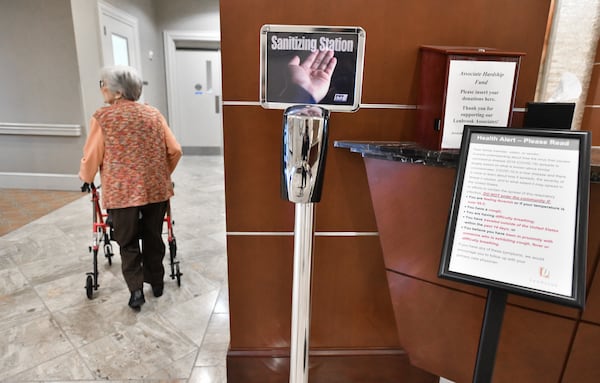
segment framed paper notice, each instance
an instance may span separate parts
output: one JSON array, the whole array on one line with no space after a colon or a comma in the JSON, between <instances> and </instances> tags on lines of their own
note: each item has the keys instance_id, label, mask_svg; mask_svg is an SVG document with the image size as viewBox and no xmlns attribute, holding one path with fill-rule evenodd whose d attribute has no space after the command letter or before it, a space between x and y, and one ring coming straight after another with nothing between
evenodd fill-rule
<instances>
[{"instance_id":1,"label":"framed paper notice","mask_svg":"<svg viewBox=\"0 0 600 383\"><path fill-rule=\"evenodd\" d=\"M361 96L365 38L365 31L359 27L338 27L287 25L263 25L260 34L261 50L260 99L261 105L266 108L285 109L290 106L300 104L317 104L329 110L352 112L359 108Z\"/></svg>"},{"instance_id":2,"label":"framed paper notice","mask_svg":"<svg viewBox=\"0 0 600 383\"><path fill-rule=\"evenodd\" d=\"M517 71L517 61L481 61L452 59L449 65L447 92L443 124L444 128L442 138L441 147L445 149L459 149L464 125L494 126L504 127L509 124L509 120L514 92L514 88Z\"/></svg>"},{"instance_id":3,"label":"framed paper notice","mask_svg":"<svg viewBox=\"0 0 600 383\"><path fill-rule=\"evenodd\" d=\"M588 132L517 129L475 126L465 126L454 192L439 271L439 277L490 288L498 288L513 293L569 306L583 308L585 293L585 277L591 140Z\"/></svg>"}]
</instances>

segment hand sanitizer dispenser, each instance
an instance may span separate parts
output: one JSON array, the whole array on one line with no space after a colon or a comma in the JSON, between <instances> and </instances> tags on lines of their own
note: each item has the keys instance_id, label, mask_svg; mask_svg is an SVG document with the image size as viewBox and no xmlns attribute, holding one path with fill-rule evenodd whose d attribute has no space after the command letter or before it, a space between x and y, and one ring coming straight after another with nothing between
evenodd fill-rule
<instances>
[{"instance_id":1,"label":"hand sanitizer dispenser","mask_svg":"<svg viewBox=\"0 0 600 383\"><path fill-rule=\"evenodd\" d=\"M290 383L308 383L311 290L313 225L314 215L314 203L320 202L326 153L329 111L314 105L296 105L288 108L284 111L281 187L282 197L295 204L294 251L292 301L291 345L290 356Z\"/></svg>"}]
</instances>

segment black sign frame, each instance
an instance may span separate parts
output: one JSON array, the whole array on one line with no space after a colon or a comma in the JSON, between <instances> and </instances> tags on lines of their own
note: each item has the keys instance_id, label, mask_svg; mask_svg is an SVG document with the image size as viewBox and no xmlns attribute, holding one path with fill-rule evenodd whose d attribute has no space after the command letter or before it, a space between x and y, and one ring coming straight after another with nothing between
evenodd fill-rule
<instances>
[{"instance_id":1,"label":"black sign frame","mask_svg":"<svg viewBox=\"0 0 600 383\"><path fill-rule=\"evenodd\" d=\"M332 111L353 112L359 109L361 100L366 32L360 27L317 26L303 25L274 25L268 24L262 26L260 33L260 102L263 107L269 109L286 109L291 106L301 104L316 104ZM302 89L294 89L288 77L288 64L294 56L298 56L302 63L315 50L333 50L337 62L326 95L321 99L307 98Z\"/></svg>"},{"instance_id":2,"label":"black sign frame","mask_svg":"<svg viewBox=\"0 0 600 383\"><path fill-rule=\"evenodd\" d=\"M472 126L466 125L463 133L461 150L451 205L438 275L441 278L492 289L501 290L519 295L554 303L583 309L585 301L585 290L587 238L591 144L590 132L581 131L569 131L505 128L482 126ZM571 290L570 294L562 294L530 286L526 284L512 283L483 276L478 273L451 270L450 264L454 256L453 251L455 243L460 243L461 239L455 238L460 211L466 204L463 197L465 174L471 155L471 143L480 137L505 138L502 143L492 140L488 144L506 147L506 142L520 142L527 137L531 138L530 142L541 142L545 141L558 142L569 140L577 146L577 182L574 205L574 221L570 227L574 236L572 255L572 267Z\"/></svg>"}]
</instances>

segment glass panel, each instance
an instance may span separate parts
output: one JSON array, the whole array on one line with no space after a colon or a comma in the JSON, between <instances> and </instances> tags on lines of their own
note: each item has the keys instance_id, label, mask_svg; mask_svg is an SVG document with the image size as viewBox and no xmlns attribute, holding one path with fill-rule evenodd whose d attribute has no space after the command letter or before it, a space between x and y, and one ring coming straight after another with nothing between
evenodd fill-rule
<instances>
[{"instance_id":1,"label":"glass panel","mask_svg":"<svg viewBox=\"0 0 600 383\"><path fill-rule=\"evenodd\" d=\"M128 43L127 39L121 36L112 33L113 60L115 65L129 65Z\"/></svg>"},{"instance_id":2,"label":"glass panel","mask_svg":"<svg viewBox=\"0 0 600 383\"><path fill-rule=\"evenodd\" d=\"M210 60L206 60L206 76L207 90L208 92L212 92L212 61Z\"/></svg>"}]
</instances>

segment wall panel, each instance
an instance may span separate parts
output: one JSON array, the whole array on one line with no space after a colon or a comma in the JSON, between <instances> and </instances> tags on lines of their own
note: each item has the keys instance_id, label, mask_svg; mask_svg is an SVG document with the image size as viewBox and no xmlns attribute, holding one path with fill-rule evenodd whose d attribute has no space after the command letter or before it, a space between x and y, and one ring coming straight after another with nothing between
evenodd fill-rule
<instances>
[{"instance_id":1,"label":"wall panel","mask_svg":"<svg viewBox=\"0 0 600 383\"><path fill-rule=\"evenodd\" d=\"M592 65L591 75L585 108L583 114L581 126L581 130L592 131L592 143L595 147L600 145L600 48L600 40L596 49L596 54L593 67Z\"/></svg>"},{"instance_id":2,"label":"wall panel","mask_svg":"<svg viewBox=\"0 0 600 383\"><path fill-rule=\"evenodd\" d=\"M377 232L364 165L359 155L333 148L334 140L412 140L416 137L415 124L419 69L419 45L482 46L527 53L522 63L515 106L522 107L534 97L551 1L492 0L423 1L401 0L347 0L284 2L273 0L253 0L250 9L243 0L220 0L224 111L224 145L231 318L231 348L228 360L231 382L238 381L255 366L271 366L273 377L289 344L287 302L291 302L291 277L292 237L269 237L270 233L292 233L294 221L294 205L279 198L282 110L263 110L257 103L259 97L260 27L265 24L360 26L366 30L366 42L362 104L371 104L354 113L334 113L331 118L328 154L322 201L316 206L315 227L317 233L334 232L368 234ZM344 351L364 348L401 350L394 329L392 303L387 289L381 287L386 278L378 236L356 237L350 235L331 238L316 237L314 314L312 322L313 353L329 348ZM352 360L340 355L338 371L351 371ZM242 362L241 356L259 352L267 359ZM378 355L367 363L385 363ZM407 372L402 381L418 381ZM398 382L387 375L380 382ZM415 217L415 221L426 222L428 217ZM265 281L271 281L272 289L265 288ZM395 108L384 108L379 104L392 104ZM411 256L418 260L419 254L416 250Z\"/></svg>"}]
</instances>

